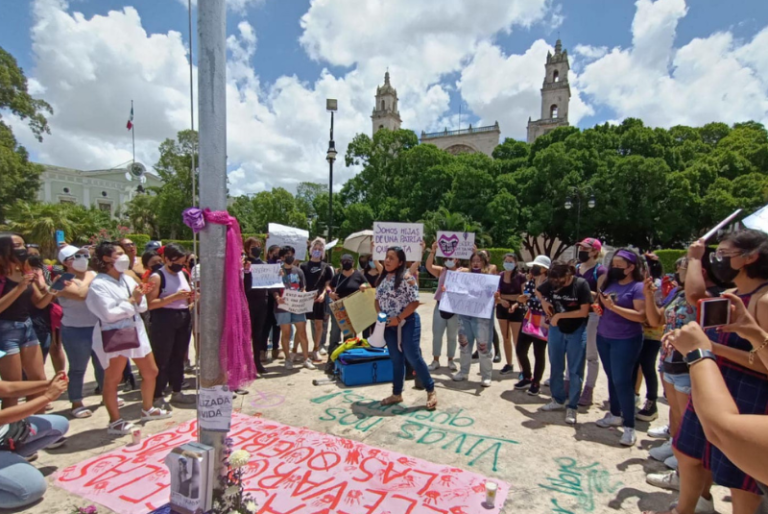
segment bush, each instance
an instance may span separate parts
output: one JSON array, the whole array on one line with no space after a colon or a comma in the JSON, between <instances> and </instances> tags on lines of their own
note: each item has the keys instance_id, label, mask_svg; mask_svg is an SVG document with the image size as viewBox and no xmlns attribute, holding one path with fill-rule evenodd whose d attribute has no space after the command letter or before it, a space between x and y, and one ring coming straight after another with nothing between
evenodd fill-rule
<instances>
[{"instance_id":1,"label":"bush","mask_svg":"<svg viewBox=\"0 0 768 514\"><path fill-rule=\"evenodd\" d=\"M663 249L661 250L656 250L654 253L658 256L663 268L665 274L670 274L675 272L675 263L679 258L687 255L687 250L677 249Z\"/></svg>"},{"instance_id":2,"label":"bush","mask_svg":"<svg viewBox=\"0 0 768 514\"><path fill-rule=\"evenodd\" d=\"M138 251L140 256L142 254L146 245L151 239L150 235L142 234L126 234L125 237L133 241L136 245Z\"/></svg>"}]
</instances>

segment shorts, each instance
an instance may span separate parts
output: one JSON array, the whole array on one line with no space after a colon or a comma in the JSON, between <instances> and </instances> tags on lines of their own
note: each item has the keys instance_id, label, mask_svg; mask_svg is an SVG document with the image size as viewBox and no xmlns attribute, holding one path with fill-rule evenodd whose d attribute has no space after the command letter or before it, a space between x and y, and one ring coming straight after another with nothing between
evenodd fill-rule
<instances>
[{"instance_id":1,"label":"shorts","mask_svg":"<svg viewBox=\"0 0 768 514\"><path fill-rule=\"evenodd\" d=\"M313 308L312 312L305 313L306 320L324 320L326 316L326 302L324 301L322 302L316 302L313 304Z\"/></svg>"},{"instance_id":2,"label":"shorts","mask_svg":"<svg viewBox=\"0 0 768 514\"><path fill-rule=\"evenodd\" d=\"M286 325L290 325L302 322L306 322L307 317L304 313L300 314L296 314L288 312L280 311L276 311L275 314L276 324L281 326Z\"/></svg>"},{"instance_id":3,"label":"shorts","mask_svg":"<svg viewBox=\"0 0 768 514\"><path fill-rule=\"evenodd\" d=\"M28 318L24 321L18 321L0 320L0 350L9 355L19 354L20 349L41 344L40 343L34 330L31 318Z\"/></svg>"},{"instance_id":4,"label":"shorts","mask_svg":"<svg viewBox=\"0 0 768 514\"><path fill-rule=\"evenodd\" d=\"M674 386L675 390L681 393L689 395L691 394L691 379L689 374L674 374L662 373L663 379L666 382Z\"/></svg>"},{"instance_id":5,"label":"shorts","mask_svg":"<svg viewBox=\"0 0 768 514\"><path fill-rule=\"evenodd\" d=\"M509 322L513 322L522 323L525 313L525 309L520 306L513 312L511 314L508 309L500 304L496 306L496 318L499 320L505 320Z\"/></svg>"}]
</instances>

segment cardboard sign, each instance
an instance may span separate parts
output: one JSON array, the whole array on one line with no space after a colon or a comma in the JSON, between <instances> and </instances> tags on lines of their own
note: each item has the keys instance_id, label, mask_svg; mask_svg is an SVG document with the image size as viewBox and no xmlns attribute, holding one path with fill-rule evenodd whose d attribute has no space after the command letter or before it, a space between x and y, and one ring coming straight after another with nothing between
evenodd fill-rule
<instances>
[{"instance_id":1,"label":"cardboard sign","mask_svg":"<svg viewBox=\"0 0 768 514\"><path fill-rule=\"evenodd\" d=\"M702 237L703 240L706 241L714 235L721 229L726 226L730 223L741 213L742 209L737 209L737 210L720 222L703 236Z\"/></svg>"},{"instance_id":2,"label":"cardboard sign","mask_svg":"<svg viewBox=\"0 0 768 514\"><path fill-rule=\"evenodd\" d=\"M358 291L343 299L343 302L350 321L356 333L361 332L372 325L377 321L378 313L375 306L376 292L375 288L367 288L363 291Z\"/></svg>"},{"instance_id":3,"label":"cardboard sign","mask_svg":"<svg viewBox=\"0 0 768 514\"><path fill-rule=\"evenodd\" d=\"M327 244L326 243L325 250L326 252L331 250L332 249L338 244L339 240L338 238L334 240Z\"/></svg>"},{"instance_id":4,"label":"cardboard sign","mask_svg":"<svg viewBox=\"0 0 768 514\"><path fill-rule=\"evenodd\" d=\"M251 265L252 289L271 288L283 288L284 286L280 273L281 265L279 264L262 264L260 265Z\"/></svg>"},{"instance_id":5,"label":"cardboard sign","mask_svg":"<svg viewBox=\"0 0 768 514\"><path fill-rule=\"evenodd\" d=\"M494 295L498 289L500 276L476 273L468 273L453 271L448 271L446 275L445 284L446 289L440 300L440 310L457 314L490 319L492 314L495 303Z\"/></svg>"},{"instance_id":6,"label":"cardboard sign","mask_svg":"<svg viewBox=\"0 0 768 514\"><path fill-rule=\"evenodd\" d=\"M281 310L297 314L312 312L315 301L317 295L316 291L305 292L286 290L283 295L285 302L279 306Z\"/></svg>"},{"instance_id":7,"label":"cardboard sign","mask_svg":"<svg viewBox=\"0 0 768 514\"><path fill-rule=\"evenodd\" d=\"M461 259L469 259L474 251L475 237L475 233L468 232L437 231L437 256L446 258Z\"/></svg>"},{"instance_id":8,"label":"cardboard sign","mask_svg":"<svg viewBox=\"0 0 768 514\"><path fill-rule=\"evenodd\" d=\"M384 260L388 249L392 247L400 247L405 251L407 261L420 261L422 254L421 243L423 239L423 225L416 223L411 224L407 223L374 222L373 237L374 245L373 260Z\"/></svg>"},{"instance_id":9,"label":"cardboard sign","mask_svg":"<svg viewBox=\"0 0 768 514\"><path fill-rule=\"evenodd\" d=\"M235 413L230 434L234 449L244 449L252 455L243 478L245 492L251 494L258 505L257 513L344 513L474 514L479 513L498 514L503 508L509 489L509 484L493 478L498 487L494 506L484 506L486 477L449 465L437 464L392 451L376 448L357 441ZM57 472L53 478L55 485L90 502L96 502L119 514L133 514L158 510L169 501L171 477L163 461L167 454L180 445L192 442L197 436L197 425L193 420L147 438L139 445L122 447L93 457ZM451 435L461 441L467 437L459 433Z\"/></svg>"},{"instance_id":10,"label":"cardboard sign","mask_svg":"<svg viewBox=\"0 0 768 514\"><path fill-rule=\"evenodd\" d=\"M200 426L206 430L226 432L229 431L230 427L232 412L232 394L228 387L223 385L206 388L200 388L198 398L198 417L200 421Z\"/></svg>"},{"instance_id":11,"label":"cardboard sign","mask_svg":"<svg viewBox=\"0 0 768 514\"><path fill-rule=\"evenodd\" d=\"M281 246L292 246L295 250L295 257L297 261L305 261L307 253L307 245L309 234L307 230L286 226L275 223L268 223L268 230L267 248L273 245Z\"/></svg>"},{"instance_id":12,"label":"cardboard sign","mask_svg":"<svg viewBox=\"0 0 768 514\"><path fill-rule=\"evenodd\" d=\"M331 303L330 306L331 313L334 317L340 329L343 340L354 337L356 333L352 325L344 304L343 300L338 300Z\"/></svg>"}]
</instances>

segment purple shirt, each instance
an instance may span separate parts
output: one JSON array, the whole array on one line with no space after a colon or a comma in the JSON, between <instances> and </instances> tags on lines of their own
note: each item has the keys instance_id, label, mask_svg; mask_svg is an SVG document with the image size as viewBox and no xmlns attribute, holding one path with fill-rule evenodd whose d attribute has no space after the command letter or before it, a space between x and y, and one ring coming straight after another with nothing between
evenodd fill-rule
<instances>
[{"instance_id":1,"label":"purple shirt","mask_svg":"<svg viewBox=\"0 0 768 514\"><path fill-rule=\"evenodd\" d=\"M627 339L642 335L643 331L643 327L642 323L631 321L614 312L605 309L598 325L598 335L611 339ZM629 284L623 285L614 282L603 291L607 295L614 293L616 294L615 304L620 307L635 309L633 303L636 300L644 300L643 282L630 282Z\"/></svg>"},{"instance_id":2,"label":"purple shirt","mask_svg":"<svg viewBox=\"0 0 768 514\"><path fill-rule=\"evenodd\" d=\"M597 282L600 276L607 274L607 269L599 263L589 269L585 269L583 264L581 264L577 267L577 271L576 275L586 280L588 283L592 292L597 292L598 287Z\"/></svg>"}]
</instances>

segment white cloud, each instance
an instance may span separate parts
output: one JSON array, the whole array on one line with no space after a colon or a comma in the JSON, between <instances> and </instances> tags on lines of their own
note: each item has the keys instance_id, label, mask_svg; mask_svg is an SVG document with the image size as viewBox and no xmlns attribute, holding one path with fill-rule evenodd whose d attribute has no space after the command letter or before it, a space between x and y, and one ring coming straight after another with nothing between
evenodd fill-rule
<instances>
[{"instance_id":1,"label":"white cloud","mask_svg":"<svg viewBox=\"0 0 768 514\"><path fill-rule=\"evenodd\" d=\"M598 59L606 55L609 49L605 46L598 47L587 45L578 44L574 48L574 53L588 60L593 60Z\"/></svg>"}]
</instances>

